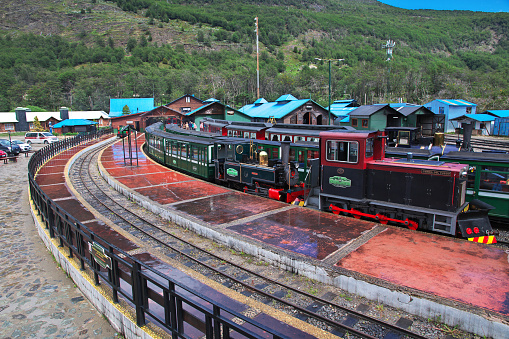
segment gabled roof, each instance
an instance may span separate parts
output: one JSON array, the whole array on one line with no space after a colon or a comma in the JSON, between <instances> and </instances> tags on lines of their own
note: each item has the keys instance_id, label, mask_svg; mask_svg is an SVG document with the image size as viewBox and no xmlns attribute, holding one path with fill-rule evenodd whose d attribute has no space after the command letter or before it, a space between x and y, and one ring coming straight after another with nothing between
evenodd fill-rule
<instances>
[{"instance_id":1,"label":"gabled roof","mask_svg":"<svg viewBox=\"0 0 509 339\"><path fill-rule=\"evenodd\" d=\"M340 107L336 108L332 108L331 110L331 114L337 117L335 118L348 116L351 112L358 108L359 107Z\"/></svg>"},{"instance_id":2,"label":"gabled roof","mask_svg":"<svg viewBox=\"0 0 509 339\"><path fill-rule=\"evenodd\" d=\"M276 98L276 102L280 102L289 101L297 100L293 95L289 94L287 94L280 96L277 100Z\"/></svg>"},{"instance_id":3,"label":"gabled roof","mask_svg":"<svg viewBox=\"0 0 509 339\"><path fill-rule=\"evenodd\" d=\"M477 106L476 104L460 99L437 99L433 101L437 101L445 104L451 106L469 106L474 107L472 106Z\"/></svg>"},{"instance_id":4,"label":"gabled roof","mask_svg":"<svg viewBox=\"0 0 509 339\"><path fill-rule=\"evenodd\" d=\"M500 118L504 118L509 117L509 110L488 110L482 113L485 113L490 114Z\"/></svg>"},{"instance_id":5,"label":"gabled roof","mask_svg":"<svg viewBox=\"0 0 509 339\"><path fill-rule=\"evenodd\" d=\"M293 96L289 94L280 97L274 102L257 103L246 105L239 109L239 112L243 113L252 118L260 118L267 119L273 117L276 119L280 119L300 107L307 103L311 102L321 107L320 105L316 104L313 100L309 99L297 99ZM260 102L260 99L256 100Z\"/></svg>"},{"instance_id":6,"label":"gabled roof","mask_svg":"<svg viewBox=\"0 0 509 339\"><path fill-rule=\"evenodd\" d=\"M466 114L449 120L460 121L474 121L483 122L494 121L495 117L491 115L487 114Z\"/></svg>"},{"instance_id":7,"label":"gabled roof","mask_svg":"<svg viewBox=\"0 0 509 339\"><path fill-rule=\"evenodd\" d=\"M108 114L104 111L69 111L69 119L82 119L97 120L101 118L105 119L109 118Z\"/></svg>"},{"instance_id":8,"label":"gabled roof","mask_svg":"<svg viewBox=\"0 0 509 339\"><path fill-rule=\"evenodd\" d=\"M124 106L126 105L129 107L131 114L149 111L155 108L154 103L154 98L129 98L125 99L110 99L110 110L109 117L117 117L122 115Z\"/></svg>"},{"instance_id":9,"label":"gabled roof","mask_svg":"<svg viewBox=\"0 0 509 339\"><path fill-rule=\"evenodd\" d=\"M397 111L407 117L412 114L420 110L424 112L426 114L434 115L434 113L426 107L418 105L398 106L392 106L392 103L391 106L392 107Z\"/></svg>"},{"instance_id":10,"label":"gabled roof","mask_svg":"<svg viewBox=\"0 0 509 339\"><path fill-rule=\"evenodd\" d=\"M263 98L261 98L257 99L254 103L255 104L264 104L269 102Z\"/></svg>"},{"instance_id":11,"label":"gabled roof","mask_svg":"<svg viewBox=\"0 0 509 339\"><path fill-rule=\"evenodd\" d=\"M53 128L59 128L73 126L82 126L98 124L97 122L89 121L91 120L81 119L66 119L54 125L53 124Z\"/></svg>"},{"instance_id":12,"label":"gabled roof","mask_svg":"<svg viewBox=\"0 0 509 339\"><path fill-rule=\"evenodd\" d=\"M16 118L16 113L14 112L0 112L0 123L17 123L18 121Z\"/></svg>"},{"instance_id":13,"label":"gabled roof","mask_svg":"<svg viewBox=\"0 0 509 339\"><path fill-rule=\"evenodd\" d=\"M340 108L349 107L358 107L357 101L354 99L347 99L345 100L336 100L330 105L331 109L331 113L334 109ZM326 108L328 111L328 106ZM351 105L355 105L356 106L351 106Z\"/></svg>"},{"instance_id":14,"label":"gabled roof","mask_svg":"<svg viewBox=\"0 0 509 339\"><path fill-rule=\"evenodd\" d=\"M398 112L392 108L387 104L378 104L376 105L367 105L361 106L352 111L349 115L352 117L357 116L370 116L383 110L386 109L392 110L394 114Z\"/></svg>"},{"instance_id":15,"label":"gabled roof","mask_svg":"<svg viewBox=\"0 0 509 339\"><path fill-rule=\"evenodd\" d=\"M61 121L60 114L60 112L26 112L26 116L27 122L32 122L36 119L34 118L37 117L39 121L46 121L50 119L50 118L54 118L56 120Z\"/></svg>"}]
</instances>

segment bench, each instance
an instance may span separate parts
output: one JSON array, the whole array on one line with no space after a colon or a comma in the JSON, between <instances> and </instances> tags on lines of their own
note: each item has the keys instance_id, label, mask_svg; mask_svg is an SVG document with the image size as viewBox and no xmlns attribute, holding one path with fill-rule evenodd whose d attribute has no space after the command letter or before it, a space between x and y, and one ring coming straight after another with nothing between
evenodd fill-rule
<instances>
[{"instance_id":1,"label":"bench","mask_svg":"<svg viewBox=\"0 0 509 339\"><path fill-rule=\"evenodd\" d=\"M18 157L16 156L8 156L10 157L1 158L1 160L3 160L5 164L7 164L9 160L13 162L17 162Z\"/></svg>"}]
</instances>

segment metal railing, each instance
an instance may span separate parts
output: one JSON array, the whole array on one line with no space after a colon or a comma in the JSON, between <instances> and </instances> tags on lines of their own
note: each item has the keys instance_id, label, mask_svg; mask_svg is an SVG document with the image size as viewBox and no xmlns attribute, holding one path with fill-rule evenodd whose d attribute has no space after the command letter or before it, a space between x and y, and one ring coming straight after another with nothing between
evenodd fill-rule
<instances>
[{"instance_id":1,"label":"metal railing","mask_svg":"<svg viewBox=\"0 0 509 339\"><path fill-rule=\"evenodd\" d=\"M173 338L188 338L196 336L196 329L208 338L230 338L230 336L250 338L266 338L268 333L273 338L283 338L282 334L247 317L225 304L180 283L175 279L152 268L97 235L49 198L35 181L35 173L49 160L61 152L112 132L108 130L93 134L84 134L49 145L33 154L29 162L29 184L31 196L36 209L51 237L57 239L59 246L67 249L69 257L79 260L81 270L91 271L96 285L104 284L110 287L113 303L118 303L120 298L135 309L137 325L141 327L150 322L161 328ZM240 325L233 321L234 317L241 321L245 325Z\"/></svg>"}]
</instances>

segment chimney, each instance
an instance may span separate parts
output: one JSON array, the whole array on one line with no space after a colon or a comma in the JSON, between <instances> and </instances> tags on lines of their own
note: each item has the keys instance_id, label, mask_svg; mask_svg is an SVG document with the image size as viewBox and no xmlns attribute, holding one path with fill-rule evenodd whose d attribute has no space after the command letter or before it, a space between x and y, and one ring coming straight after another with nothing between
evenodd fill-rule
<instances>
[{"instance_id":1,"label":"chimney","mask_svg":"<svg viewBox=\"0 0 509 339\"><path fill-rule=\"evenodd\" d=\"M26 115L27 109L22 107L16 107L15 112L16 120L18 121L15 125L15 130L18 131L29 131L29 124L28 124Z\"/></svg>"},{"instance_id":2,"label":"chimney","mask_svg":"<svg viewBox=\"0 0 509 339\"><path fill-rule=\"evenodd\" d=\"M69 119L69 109L66 107L61 107L60 110L60 118L62 121L68 119Z\"/></svg>"}]
</instances>

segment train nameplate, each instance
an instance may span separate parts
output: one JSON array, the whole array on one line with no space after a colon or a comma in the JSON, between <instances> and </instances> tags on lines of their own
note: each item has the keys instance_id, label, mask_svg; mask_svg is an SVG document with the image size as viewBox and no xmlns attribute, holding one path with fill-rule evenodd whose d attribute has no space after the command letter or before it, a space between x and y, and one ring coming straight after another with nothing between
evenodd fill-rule
<instances>
[{"instance_id":1,"label":"train nameplate","mask_svg":"<svg viewBox=\"0 0 509 339\"><path fill-rule=\"evenodd\" d=\"M102 268L106 268L111 269L111 259L106 252L105 248L95 242L91 243L89 243L89 250L97 264L99 264Z\"/></svg>"},{"instance_id":2,"label":"train nameplate","mask_svg":"<svg viewBox=\"0 0 509 339\"><path fill-rule=\"evenodd\" d=\"M422 169L421 172L423 174L431 175L446 176L450 176L451 174L452 173L448 171L432 170L428 170Z\"/></svg>"},{"instance_id":3,"label":"train nameplate","mask_svg":"<svg viewBox=\"0 0 509 339\"><path fill-rule=\"evenodd\" d=\"M351 187L351 180L345 177L337 176L333 176L329 178L329 184L335 187L345 188L347 187Z\"/></svg>"},{"instance_id":4,"label":"train nameplate","mask_svg":"<svg viewBox=\"0 0 509 339\"><path fill-rule=\"evenodd\" d=\"M228 168L226 172L228 176L234 177L238 176L238 171L232 168Z\"/></svg>"}]
</instances>

